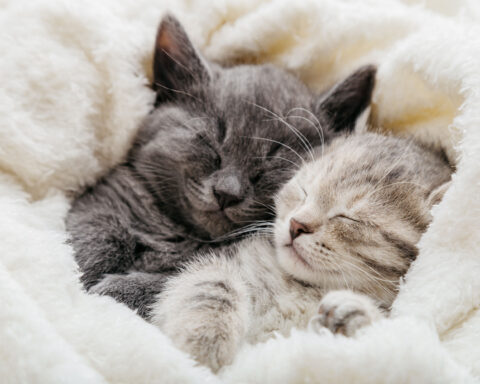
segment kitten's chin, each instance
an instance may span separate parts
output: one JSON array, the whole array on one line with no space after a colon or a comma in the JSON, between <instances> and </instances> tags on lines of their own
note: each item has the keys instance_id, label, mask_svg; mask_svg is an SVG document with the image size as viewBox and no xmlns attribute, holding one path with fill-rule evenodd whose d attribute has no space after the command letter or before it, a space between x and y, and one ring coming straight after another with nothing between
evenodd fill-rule
<instances>
[{"instance_id":1,"label":"kitten's chin","mask_svg":"<svg viewBox=\"0 0 480 384\"><path fill-rule=\"evenodd\" d=\"M288 274L292 276L296 279L312 284L318 284L318 280L316 277L317 273L307 261L291 246L282 245L280 246L277 245L277 256L278 262L281 268Z\"/></svg>"},{"instance_id":2,"label":"kitten's chin","mask_svg":"<svg viewBox=\"0 0 480 384\"><path fill-rule=\"evenodd\" d=\"M206 212L204 211L192 216L196 224L196 227L203 229L210 239L214 240L225 236L236 228L235 224L222 212L218 211L212 211Z\"/></svg>"},{"instance_id":3,"label":"kitten's chin","mask_svg":"<svg viewBox=\"0 0 480 384\"><path fill-rule=\"evenodd\" d=\"M333 269L328 270L324 268L319 268L310 264L306 258L301 255L293 246L287 245L277 246L277 256L280 267L288 274L297 280L317 286L326 287L334 289L346 288L345 283L341 284L342 280L341 272Z\"/></svg>"}]
</instances>

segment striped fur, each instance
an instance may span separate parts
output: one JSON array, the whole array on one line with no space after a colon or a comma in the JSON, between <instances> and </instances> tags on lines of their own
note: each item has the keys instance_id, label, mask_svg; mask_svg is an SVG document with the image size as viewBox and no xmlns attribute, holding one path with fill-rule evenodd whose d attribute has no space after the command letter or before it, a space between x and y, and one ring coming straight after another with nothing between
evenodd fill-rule
<instances>
[{"instance_id":1,"label":"striped fur","mask_svg":"<svg viewBox=\"0 0 480 384\"><path fill-rule=\"evenodd\" d=\"M350 288L369 294L389 305L395 296L398 280L406 271L418 252L416 244L430 222L430 208L431 195L436 192L438 187L449 181L452 171L442 154L424 147L410 140L368 133L335 140L318 160L302 168L277 196L276 242L280 265L297 278L333 289ZM310 228L313 233L299 236L290 247L289 225L291 218ZM292 256L292 249L296 250L311 267L307 269ZM325 273L325 270L336 270L337 274Z\"/></svg>"},{"instance_id":2,"label":"striped fur","mask_svg":"<svg viewBox=\"0 0 480 384\"><path fill-rule=\"evenodd\" d=\"M303 165L293 178L282 188L276 199L277 216L273 239L255 237L238 244L226 254L219 252L207 255L187 267L184 272L170 280L152 310L152 322L162 328L180 348L188 352L201 363L215 370L232 361L238 348L245 342L254 343L267 338L274 332L288 333L293 326L305 327L311 318L314 329L320 325L348 335L383 315L380 308L388 309L396 294L399 281L417 255L416 244L431 220L430 213L431 204L440 200L451 175L451 169L441 154L408 140L367 133L337 139L314 161ZM289 224L292 217L309 230L292 240Z\"/></svg>"}]
</instances>

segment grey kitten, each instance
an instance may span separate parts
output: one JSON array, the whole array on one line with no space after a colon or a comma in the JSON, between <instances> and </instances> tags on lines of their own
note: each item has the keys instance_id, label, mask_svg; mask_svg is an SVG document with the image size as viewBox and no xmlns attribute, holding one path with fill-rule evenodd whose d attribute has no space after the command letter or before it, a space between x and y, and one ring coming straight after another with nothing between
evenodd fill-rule
<instances>
[{"instance_id":1,"label":"grey kitten","mask_svg":"<svg viewBox=\"0 0 480 384\"><path fill-rule=\"evenodd\" d=\"M352 130L356 118L369 103L374 81L375 68L363 67L326 95L314 95L294 76L270 65L255 66L243 65L226 68L208 62L194 49L181 25L170 15L161 22L156 39L153 67L156 96L155 108L141 126L126 160L74 201L66 221L76 259L83 274L81 278L86 288L98 293L110 295L146 316L154 295L160 291L166 278L174 273L198 251L226 245L257 228L256 221L272 219L272 198L279 188L291 175L296 163L309 156L313 146L321 146L339 132Z\"/></svg>"},{"instance_id":2,"label":"grey kitten","mask_svg":"<svg viewBox=\"0 0 480 384\"><path fill-rule=\"evenodd\" d=\"M184 272L171 279L153 307L152 320L182 349L215 371L233 361L236 352L244 342L253 343L264 340L277 331L287 335L292 327L305 327L311 318L313 328L328 327L331 331L351 335L358 329L383 316L396 296L399 282L418 253L416 244L431 221L430 208L439 202L449 184L452 171L444 155L409 140L367 133L334 140L316 160L305 164L276 196L277 217L273 229L273 243L267 238L254 237L243 241L228 252L207 254L187 267Z\"/></svg>"}]
</instances>

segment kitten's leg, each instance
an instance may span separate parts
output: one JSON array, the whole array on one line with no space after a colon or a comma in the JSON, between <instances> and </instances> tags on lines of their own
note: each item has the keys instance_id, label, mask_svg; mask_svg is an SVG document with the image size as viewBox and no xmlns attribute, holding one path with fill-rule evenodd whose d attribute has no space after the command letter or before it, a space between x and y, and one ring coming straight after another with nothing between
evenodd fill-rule
<instances>
[{"instance_id":1,"label":"kitten's leg","mask_svg":"<svg viewBox=\"0 0 480 384\"><path fill-rule=\"evenodd\" d=\"M109 274L124 273L130 269L135 260L135 250L137 243L135 239L128 231L128 224L121 218L114 214L89 212L88 215L71 216L67 222L67 227L70 234L69 242L71 243L75 251L75 258L82 272L81 280L87 290L101 280L104 274Z\"/></svg>"},{"instance_id":2,"label":"kitten's leg","mask_svg":"<svg viewBox=\"0 0 480 384\"><path fill-rule=\"evenodd\" d=\"M224 261L218 259L197 267L191 268L168 281L164 292L159 295L159 300L153 305L152 314L152 322L160 327L174 342L181 349L187 352L200 363L208 366L214 371L232 362L238 348L241 344L247 330L249 320L249 301L246 287L235 270Z\"/></svg>"},{"instance_id":3,"label":"kitten's leg","mask_svg":"<svg viewBox=\"0 0 480 384\"><path fill-rule=\"evenodd\" d=\"M120 218L112 214L92 214L87 219L83 218L74 222L75 217L70 219L71 235L70 241L75 251L75 258L82 272L81 280L87 290L99 283L108 275L123 276L133 269L150 273L170 274L188 256L192 254L194 246L190 243L173 243L168 241L158 242L157 247L162 251L154 250L142 244L140 240L129 232L131 224L127 223L125 218ZM126 300L118 300L126 303L130 306ZM118 295L110 294L118 299ZM119 276L116 280L122 280Z\"/></svg>"},{"instance_id":4,"label":"kitten's leg","mask_svg":"<svg viewBox=\"0 0 480 384\"><path fill-rule=\"evenodd\" d=\"M365 295L348 290L338 290L327 293L322 299L318 310L319 314L313 317L310 321L310 327L319 332L324 326L335 333L340 333L349 336L354 335L357 330L383 317L384 313L380 309L376 303L369 297Z\"/></svg>"},{"instance_id":5,"label":"kitten's leg","mask_svg":"<svg viewBox=\"0 0 480 384\"><path fill-rule=\"evenodd\" d=\"M144 318L148 318L150 313L150 305L154 303L157 294L161 292L167 279L173 275L170 273L157 273L132 272L125 274L107 274L96 285L92 286L89 292L113 297L117 301L125 304L133 310L137 310L137 313Z\"/></svg>"}]
</instances>

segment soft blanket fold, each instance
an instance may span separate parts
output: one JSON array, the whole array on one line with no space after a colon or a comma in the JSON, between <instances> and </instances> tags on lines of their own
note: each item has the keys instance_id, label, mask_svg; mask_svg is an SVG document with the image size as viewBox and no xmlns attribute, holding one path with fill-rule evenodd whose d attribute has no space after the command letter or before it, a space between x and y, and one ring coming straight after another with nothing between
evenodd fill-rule
<instances>
[{"instance_id":1,"label":"soft blanket fold","mask_svg":"<svg viewBox=\"0 0 480 384\"><path fill-rule=\"evenodd\" d=\"M207 1L113 0L72 2L67 0L0 1L0 75L0 300L0 375L2 383L294 383L314 382L331 383L480 383L480 222L480 5L473 0L449 1L351 0L246 1L222 0ZM433 212L434 220L419 244L421 253L405 279L393 308L392 319L379 322L352 339L294 331L289 338L277 337L261 345L245 346L234 363L215 376L175 348L161 332L112 299L84 294L62 223L71 193L89 184L123 158L138 125L153 103L153 92L148 89L153 41L160 16L169 8L182 20L197 45L211 59L228 64L240 62L272 62L297 74L313 88L322 90L361 64L373 62L380 66L369 124L374 128L401 134L415 134L419 139L442 147L458 168L451 187Z\"/></svg>"}]
</instances>

